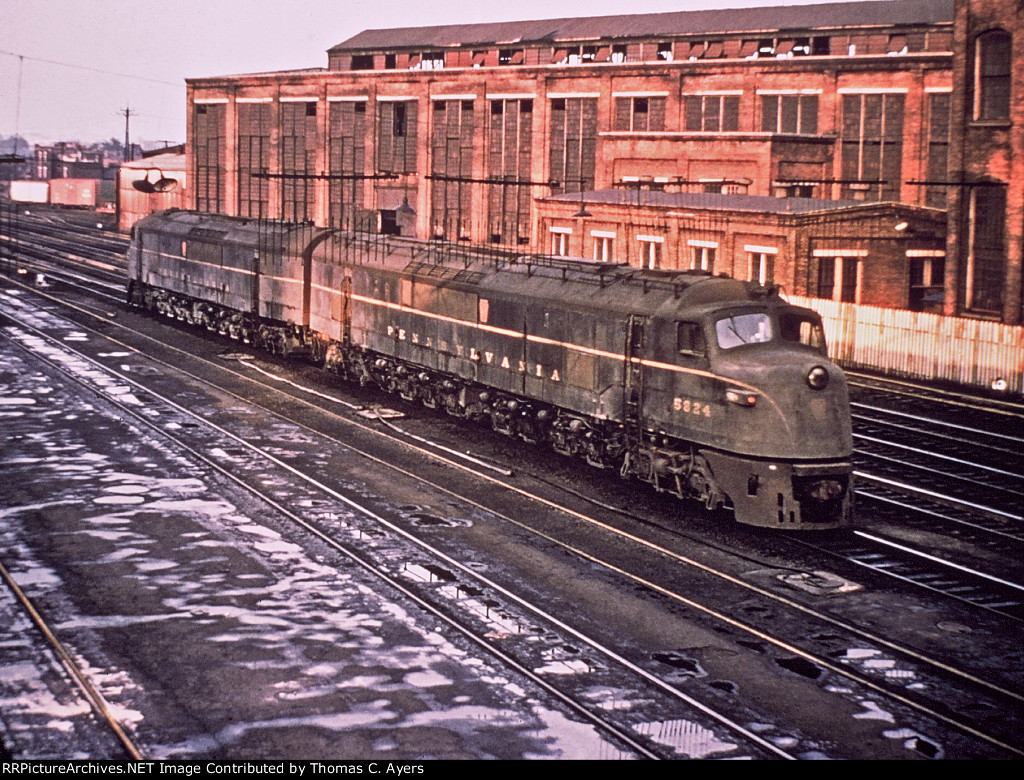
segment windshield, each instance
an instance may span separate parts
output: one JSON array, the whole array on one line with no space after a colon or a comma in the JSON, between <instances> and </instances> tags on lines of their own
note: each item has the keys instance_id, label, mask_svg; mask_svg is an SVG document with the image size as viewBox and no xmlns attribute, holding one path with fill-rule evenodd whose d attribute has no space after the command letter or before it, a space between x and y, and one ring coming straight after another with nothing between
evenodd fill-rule
<instances>
[{"instance_id":1,"label":"windshield","mask_svg":"<svg viewBox=\"0 0 1024 780\"><path fill-rule=\"evenodd\" d=\"M715 324L715 329L718 346L723 349L727 349L745 344L767 342L772 338L773 334L772 322L768 314L763 312L733 315L717 320Z\"/></svg>"}]
</instances>

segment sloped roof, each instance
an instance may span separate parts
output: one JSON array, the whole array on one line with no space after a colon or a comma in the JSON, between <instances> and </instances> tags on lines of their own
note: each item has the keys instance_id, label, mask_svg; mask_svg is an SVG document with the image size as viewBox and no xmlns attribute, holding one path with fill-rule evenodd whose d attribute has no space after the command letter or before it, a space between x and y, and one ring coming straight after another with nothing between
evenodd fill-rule
<instances>
[{"instance_id":1,"label":"sloped roof","mask_svg":"<svg viewBox=\"0 0 1024 780\"><path fill-rule=\"evenodd\" d=\"M575 204L596 205L606 204L616 205L777 214L809 214L821 212L878 207L886 204L878 201L834 200L795 197L785 198L740 194L716 193L675 193L656 190L638 190L625 187L582 192L562 193L541 199ZM901 209L920 208L899 204Z\"/></svg>"},{"instance_id":2,"label":"sloped roof","mask_svg":"<svg viewBox=\"0 0 1024 780\"><path fill-rule=\"evenodd\" d=\"M130 162L123 163L121 167L135 169L156 169L170 171L184 171L186 168L186 156L182 153L161 153Z\"/></svg>"},{"instance_id":3,"label":"sloped roof","mask_svg":"<svg viewBox=\"0 0 1024 780\"><path fill-rule=\"evenodd\" d=\"M854 2L715 10L605 16L365 30L331 48L329 52L422 47L439 48L462 45L588 40L627 37L675 36L857 27L951 23L953 19L953 0L859 0Z\"/></svg>"}]
</instances>

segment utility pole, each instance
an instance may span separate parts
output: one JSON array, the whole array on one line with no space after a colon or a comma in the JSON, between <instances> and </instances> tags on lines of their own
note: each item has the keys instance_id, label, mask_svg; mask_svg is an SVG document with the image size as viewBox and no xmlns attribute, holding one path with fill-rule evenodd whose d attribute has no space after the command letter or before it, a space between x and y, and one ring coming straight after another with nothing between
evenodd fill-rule
<instances>
[{"instance_id":1,"label":"utility pole","mask_svg":"<svg viewBox=\"0 0 1024 780\"><path fill-rule=\"evenodd\" d=\"M20 113L23 67L24 57L19 55L18 81L16 99L15 122L14 145L12 149L12 155L18 156L18 146L20 126Z\"/></svg>"},{"instance_id":2,"label":"utility pole","mask_svg":"<svg viewBox=\"0 0 1024 780\"><path fill-rule=\"evenodd\" d=\"M130 140L129 125L129 121L131 113L130 106L126 106L122 111L125 118L125 130L124 153L124 162L131 162L133 159L133 155Z\"/></svg>"}]
</instances>

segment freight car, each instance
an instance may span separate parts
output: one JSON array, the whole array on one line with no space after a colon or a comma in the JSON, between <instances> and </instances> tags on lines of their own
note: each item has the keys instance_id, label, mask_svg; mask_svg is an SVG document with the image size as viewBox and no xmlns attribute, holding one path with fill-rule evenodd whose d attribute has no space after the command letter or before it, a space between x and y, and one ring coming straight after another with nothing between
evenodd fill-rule
<instances>
[{"instance_id":1,"label":"freight car","mask_svg":"<svg viewBox=\"0 0 1024 780\"><path fill-rule=\"evenodd\" d=\"M853 504L851 428L845 376L828 358L819 316L811 310L790 305L772 288L699 272L657 272L620 265L554 257L501 254L472 248L171 210L136 223L129 255L129 302L286 355L299 351L345 378L368 383L457 416L489 421L497 432L548 444L559 452L652 484L657 490L700 500L709 508L730 507L739 522L772 528L835 528L850 522Z\"/></svg>"},{"instance_id":2,"label":"freight car","mask_svg":"<svg viewBox=\"0 0 1024 780\"><path fill-rule=\"evenodd\" d=\"M45 181L15 180L10 182L9 194L11 202L21 203L44 204L49 202L49 182Z\"/></svg>"}]
</instances>

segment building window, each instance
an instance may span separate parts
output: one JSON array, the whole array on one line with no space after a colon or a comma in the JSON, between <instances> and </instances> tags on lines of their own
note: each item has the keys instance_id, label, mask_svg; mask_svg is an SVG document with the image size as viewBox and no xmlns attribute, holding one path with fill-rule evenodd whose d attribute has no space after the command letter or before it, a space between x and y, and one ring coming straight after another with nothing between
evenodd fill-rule
<instances>
[{"instance_id":1,"label":"building window","mask_svg":"<svg viewBox=\"0 0 1024 780\"><path fill-rule=\"evenodd\" d=\"M887 53L891 55L902 55L907 53L909 49L907 36L903 34L895 34L889 36L887 49Z\"/></svg>"},{"instance_id":2,"label":"building window","mask_svg":"<svg viewBox=\"0 0 1024 780\"><path fill-rule=\"evenodd\" d=\"M968 271L966 277L966 301L969 309L993 313L1002 311L1002 292L1005 274L1006 255L1004 238L1006 218L1006 188L1001 184L973 187L970 194Z\"/></svg>"},{"instance_id":3,"label":"building window","mask_svg":"<svg viewBox=\"0 0 1024 780\"><path fill-rule=\"evenodd\" d=\"M269 179L259 175L268 173L270 164L271 104L266 102L255 103L237 102L238 128L237 152L238 162L238 215L245 217L261 218L269 215Z\"/></svg>"},{"instance_id":4,"label":"building window","mask_svg":"<svg viewBox=\"0 0 1024 780\"><path fill-rule=\"evenodd\" d=\"M316 165L317 143L316 103L311 101L281 103L281 137L280 141L282 178L282 219L295 222L308 221L313 219Z\"/></svg>"},{"instance_id":5,"label":"building window","mask_svg":"<svg viewBox=\"0 0 1024 780\"><path fill-rule=\"evenodd\" d=\"M329 183L330 225L347 229L359 228L355 218L363 205L364 191L364 180L358 177L364 173L366 112L367 102L344 101L331 103L329 113L329 171L332 176Z\"/></svg>"},{"instance_id":6,"label":"building window","mask_svg":"<svg viewBox=\"0 0 1024 780\"><path fill-rule=\"evenodd\" d=\"M860 265L859 257L849 257L839 256L835 257L825 256L820 259L819 267L817 297L828 300L854 303L858 301Z\"/></svg>"},{"instance_id":7,"label":"building window","mask_svg":"<svg viewBox=\"0 0 1024 780\"><path fill-rule=\"evenodd\" d=\"M624 63L627 59L628 47L624 44L613 44L611 50L610 61L614 63Z\"/></svg>"},{"instance_id":8,"label":"building window","mask_svg":"<svg viewBox=\"0 0 1024 780\"><path fill-rule=\"evenodd\" d=\"M974 118L978 120L1002 120L1009 119L1010 111L1011 76L1011 35L998 29L979 35L975 42L973 85L974 85Z\"/></svg>"},{"instance_id":9,"label":"building window","mask_svg":"<svg viewBox=\"0 0 1024 780\"><path fill-rule=\"evenodd\" d=\"M948 174L948 158L951 93L930 93L928 104L929 115L927 161L927 179L932 182L944 182ZM928 185L925 190L925 202L928 207L946 209L946 187L941 185Z\"/></svg>"},{"instance_id":10,"label":"building window","mask_svg":"<svg viewBox=\"0 0 1024 780\"><path fill-rule=\"evenodd\" d=\"M472 168L475 134L474 101L470 99L450 99L433 101L431 148L431 219L433 236L453 240L469 240L471 236L472 204Z\"/></svg>"},{"instance_id":11,"label":"building window","mask_svg":"<svg viewBox=\"0 0 1024 780\"><path fill-rule=\"evenodd\" d=\"M717 243L700 241L689 241L690 259L690 270L698 270L713 273L717 247Z\"/></svg>"},{"instance_id":12,"label":"building window","mask_svg":"<svg viewBox=\"0 0 1024 780\"><path fill-rule=\"evenodd\" d=\"M608 61L610 57L610 51L609 46L587 45L569 46L555 48L553 56L553 62L560 65L577 65Z\"/></svg>"},{"instance_id":13,"label":"building window","mask_svg":"<svg viewBox=\"0 0 1024 780\"><path fill-rule=\"evenodd\" d=\"M487 185L489 238L493 244L526 245L530 241L531 189L522 182L530 180L532 153L533 99L493 99L490 104L487 151L488 155L488 175L493 183Z\"/></svg>"},{"instance_id":14,"label":"building window","mask_svg":"<svg viewBox=\"0 0 1024 780\"><path fill-rule=\"evenodd\" d=\"M392 136L395 138L406 138L406 120L407 106L403 103L397 103L393 105L391 121Z\"/></svg>"},{"instance_id":15,"label":"building window","mask_svg":"<svg viewBox=\"0 0 1024 780\"><path fill-rule=\"evenodd\" d=\"M830 52L830 39L827 37L815 37L813 38L796 38L793 43L793 47L790 53L794 56L807 56L811 55L820 56L827 56Z\"/></svg>"},{"instance_id":16,"label":"building window","mask_svg":"<svg viewBox=\"0 0 1024 780\"><path fill-rule=\"evenodd\" d=\"M371 54L363 54L359 55L352 55L350 66L351 70L370 70L374 69L374 56Z\"/></svg>"},{"instance_id":17,"label":"building window","mask_svg":"<svg viewBox=\"0 0 1024 780\"><path fill-rule=\"evenodd\" d=\"M661 269L663 260L663 248L664 238L655 236L638 236L640 251L639 263L640 267L653 270Z\"/></svg>"},{"instance_id":18,"label":"building window","mask_svg":"<svg viewBox=\"0 0 1024 780\"><path fill-rule=\"evenodd\" d=\"M550 139L550 169L552 178L561 184L552 189L557 192L576 192L592 189L594 185L595 159L597 140L597 98L556 98L551 100Z\"/></svg>"},{"instance_id":19,"label":"building window","mask_svg":"<svg viewBox=\"0 0 1024 780\"><path fill-rule=\"evenodd\" d=\"M748 257L747 278L751 281L755 281L761 285L766 285L772 281L776 254L776 250L771 248L755 247L746 247Z\"/></svg>"},{"instance_id":20,"label":"building window","mask_svg":"<svg viewBox=\"0 0 1024 780\"><path fill-rule=\"evenodd\" d=\"M424 52L419 57L418 61L413 64L411 69L428 70L437 70L445 68L445 57L444 52Z\"/></svg>"},{"instance_id":21,"label":"building window","mask_svg":"<svg viewBox=\"0 0 1024 780\"><path fill-rule=\"evenodd\" d=\"M910 273L909 308L913 311L929 311L941 313L944 299L945 265L945 253L941 250L908 250L907 255L910 262Z\"/></svg>"},{"instance_id":22,"label":"building window","mask_svg":"<svg viewBox=\"0 0 1024 780\"><path fill-rule=\"evenodd\" d=\"M774 133L802 134L817 135L818 95L773 95L767 94L762 96L762 131Z\"/></svg>"},{"instance_id":23,"label":"building window","mask_svg":"<svg viewBox=\"0 0 1024 780\"><path fill-rule=\"evenodd\" d=\"M692 95L685 97L686 130L693 132L733 132L738 130L739 120L739 95Z\"/></svg>"},{"instance_id":24,"label":"building window","mask_svg":"<svg viewBox=\"0 0 1024 780\"><path fill-rule=\"evenodd\" d=\"M663 131L665 127L665 114L666 98L662 96L626 96L615 98L615 130L636 132L651 131Z\"/></svg>"},{"instance_id":25,"label":"building window","mask_svg":"<svg viewBox=\"0 0 1024 780\"><path fill-rule=\"evenodd\" d=\"M671 62L673 59L673 47L671 42L660 42L657 47L657 59L663 61L667 61Z\"/></svg>"},{"instance_id":26,"label":"building window","mask_svg":"<svg viewBox=\"0 0 1024 780\"><path fill-rule=\"evenodd\" d=\"M500 49L498 55L498 64L504 66L520 65L524 63L525 59L525 50L521 49Z\"/></svg>"},{"instance_id":27,"label":"building window","mask_svg":"<svg viewBox=\"0 0 1024 780\"><path fill-rule=\"evenodd\" d=\"M195 179L196 209L203 212L216 213L223 213L225 184L222 174L226 154L225 121L225 104L195 104L193 128L193 158L195 162Z\"/></svg>"},{"instance_id":28,"label":"building window","mask_svg":"<svg viewBox=\"0 0 1024 780\"><path fill-rule=\"evenodd\" d=\"M569 252L569 237L573 231L569 228L559 228L553 227L549 229L550 239L550 254L554 256L568 256Z\"/></svg>"},{"instance_id":29,"label":"building window","mask_svg":"<svg viewBox=\"0 0 1024 780\"><path fill-rule=\"evenodd\" d=\"M843 95L842 158L843 198L894 201L899 200L901 180L903 123L905 95L893 93L860 93Z\"/></svg>"},{"instance_id":30,"label":"building window","mask_svg":"<svg viewBox=\"0 0 1024 780\"><path fill-rule=\"evenodd\" d=\"M594 245L593 260L601 262L614 262L614 233L599 231L592 231L591 235L594 239Z\"/></svg>"},{"instance_id":31,"label":"building window","mask_svg":"<svg viewBox=\"0 0 1024 780\"><path fill-rule=\"evenodd\" d=\"M379 101L377 105L377 171L392 173L415 173L417 169L417 101Z\"/></svg>"}]
</instances>

